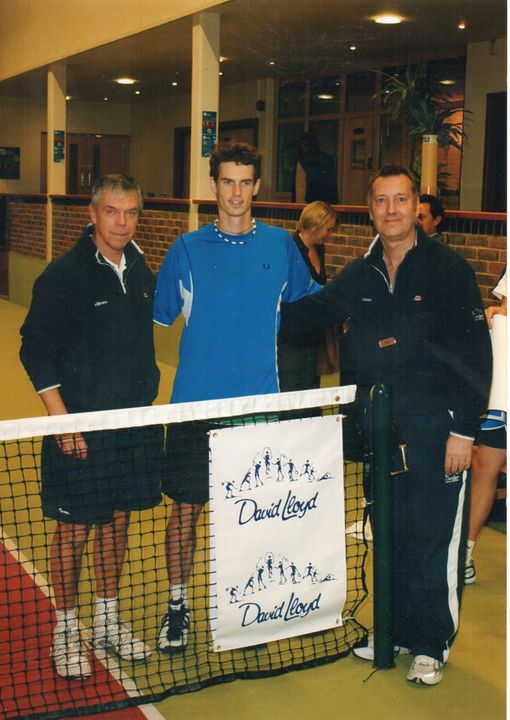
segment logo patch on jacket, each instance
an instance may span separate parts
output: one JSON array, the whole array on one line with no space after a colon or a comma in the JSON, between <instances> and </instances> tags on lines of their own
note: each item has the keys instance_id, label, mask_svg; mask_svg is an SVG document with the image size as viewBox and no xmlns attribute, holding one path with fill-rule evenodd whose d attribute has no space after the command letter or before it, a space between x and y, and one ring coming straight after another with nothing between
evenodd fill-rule
<instances>
[{"instance_id":1,"label":"logo patch on jacket","mask_svg":"<svg viewBox=\"0 0 510 720\"><path fill-rule=\"evenodd\" d=\"M96 301L94 305L94 307L97 307L108 304L108 301L106 300L102 300L104 301Z\"/></svg>"},{"instance_id":2,"label":"logo patch on jacket","mask_svg":"<svg viewBox=\"0 0 510 720\"><path fill-rule=\"evenodd\" d=\"M422 296L420 295L416 295L413 299L414 302L421 302L422 300Z\"/></svg>"}]
</instances>

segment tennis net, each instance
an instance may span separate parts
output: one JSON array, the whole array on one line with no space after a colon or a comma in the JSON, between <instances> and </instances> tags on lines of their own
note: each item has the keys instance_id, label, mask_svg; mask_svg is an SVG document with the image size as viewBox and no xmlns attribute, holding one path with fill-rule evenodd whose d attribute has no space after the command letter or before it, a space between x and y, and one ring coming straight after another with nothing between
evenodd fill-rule
<instances>
[{"instance_id":1,"label":"tennis net","mask_svg":"<svg viewBox=\"0 0 510 720\"><path fill-rule=\"evenodd\" d=\"M363 463L343 448L342 411L354 401L354 386L212 401L0 422L0 718L45 718L89 714L153 701L237 678L256 678L326 663L346 655L367 633L356 614L366 596L365 571L367 545L363 532L351 531L364 525ZM57 655L55 635L76 628L85 665L72 668ZM209 478L209 503L185 492L204 471ZM169 475L185 478L171 500L165 493ZM178 630L163 623L174 606L182 614ZM61 609L70 607L75 590L75 620Z\"/></svg>"}]
</instances>

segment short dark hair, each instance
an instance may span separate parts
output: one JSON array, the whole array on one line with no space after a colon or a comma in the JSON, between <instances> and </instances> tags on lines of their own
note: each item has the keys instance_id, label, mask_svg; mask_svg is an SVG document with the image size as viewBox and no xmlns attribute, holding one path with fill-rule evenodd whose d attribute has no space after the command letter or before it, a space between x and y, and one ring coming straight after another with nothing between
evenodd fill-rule
<instances>
[{"instance_id":1,"label":"short dark hair","mask_svg":"<svg viewBox=\"0 0 510 720\"><path fill-rule=\"evenodd\" d=\"M434 219L439 216L444 217L445 213L444 209L441 205L436 196L428 194L421 194L419 198L420 203L428 203L430 206L430 210L431 214Z\"/></svg>"},{"instance_id":2,"label":"short dark hair","mask_svg":"<svg viewBox=\"0 0 510 720\"><path fill-rule=\"evenodd\" d=\"M412 174L408 168L404 166L395 164L391 164L383 167L375 174L370 178L367 196L367 202L370 204L373 186L376 180L381 177L389 177L401 175L405 175L410 180L413 194L418 198L419 192Z\"/></svg>"},{"instance_id":3,"label":"short dark hair","mask_svg":"<svg viewBox=\"0 0 510 720\"><path fill-rule=\"evenodd\" d=\"M139 211L143 210L143 192L141 186L133 177L123 174L112 174L114 173L101 176L94 181L91 191L91 203L95 208L105 192L110 191L120 193L136 192L138 195L138 201Z\"/></svg>"},{"instance_id":4,"label":"short dark hair","mask_svg":"<svg viewBox=\"0 0 510 720\"><path fill-rule=\"evenodd\" d=\"M255 181L260 178L261 170L261 155L256 148L247 143L231 141L219 144L215 146L210 158L210 175L216 182L219 175L219 164L226 162L233 162L239 165L252 165L254 168Z\"/></svg>"}]
</instances>

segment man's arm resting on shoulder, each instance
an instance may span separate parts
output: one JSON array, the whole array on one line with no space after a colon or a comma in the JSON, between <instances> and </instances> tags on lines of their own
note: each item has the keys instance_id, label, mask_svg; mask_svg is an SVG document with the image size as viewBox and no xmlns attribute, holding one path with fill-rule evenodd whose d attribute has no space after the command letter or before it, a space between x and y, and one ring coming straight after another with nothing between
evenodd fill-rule
<instances>
[{"instance_id":1,"label":"man's arm resting on shoulder","mask_svg":"<svg viewBox=\"0 0 510 720\"><path fill-rule=\"evenodd\" d=\"M344 292L341 276L337 276L333 281L317 292L292 303L281 303L281 321L279 332L281 336L291 336L319 328L323 328L336 323L340 323L348 317L350 313L348 300Z\"/></svg>"}]
</instances>

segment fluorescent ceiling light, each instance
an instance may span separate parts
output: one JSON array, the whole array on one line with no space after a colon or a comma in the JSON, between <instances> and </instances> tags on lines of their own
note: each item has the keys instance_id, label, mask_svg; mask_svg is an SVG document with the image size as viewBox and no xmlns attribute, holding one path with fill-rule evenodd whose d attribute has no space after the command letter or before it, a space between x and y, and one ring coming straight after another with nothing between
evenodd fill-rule
<instances>
[{"instance_id":1,"label":"fluorescent ceiling light","mask_svg":"<svg viewBox=\"0 0 510 720\"><path fill-rule=\"evenodd\" d=\"M393 14L384 14L382 15L378 15L373 18L376 23L381 24L389 25L390 24L398 24L402 22L403 17Z\"/></svg>"},{"instance_id":2,"label":"fluorescent ceiling light","mask_svg":"<svg viewBox=\"0 0 510 720\"><path fill-rule=\"evenodd\" d=\"M330 94L322 93L324 94L320 94L316 97L321 100L333 100L334 98L334 96Z\"/></svg>"}]
</instances>

